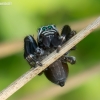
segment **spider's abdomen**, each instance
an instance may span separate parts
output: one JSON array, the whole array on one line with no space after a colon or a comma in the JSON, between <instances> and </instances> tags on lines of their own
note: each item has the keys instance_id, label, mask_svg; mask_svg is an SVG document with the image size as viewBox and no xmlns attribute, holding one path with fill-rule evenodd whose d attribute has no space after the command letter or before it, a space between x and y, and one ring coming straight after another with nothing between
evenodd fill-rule
<instances>
[{"instance_id":1,"label":"spider's abdomen","mask_svg":"<svg viewBox=\"0 0 100 100\"><path fill-rule=\"evenodd\" d=\"M57 61L56 61L48 67L48 69L44 71L46 77L52 82L61 86L64 86L65 83L68 75L68 67L67 63L60 62L62 61L58 59Z\"/></svg>"}]
</instances>

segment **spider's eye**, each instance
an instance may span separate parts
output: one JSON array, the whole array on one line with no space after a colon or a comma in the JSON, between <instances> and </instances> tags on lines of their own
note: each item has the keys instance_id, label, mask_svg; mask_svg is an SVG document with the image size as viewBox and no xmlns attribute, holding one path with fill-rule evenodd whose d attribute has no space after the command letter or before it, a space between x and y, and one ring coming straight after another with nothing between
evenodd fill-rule
<instances>
[{"instance_id":1,"label":"spider's eye","mask_svg":"<svg viewBox=\"0 0 100 100\"><path fill-rule=\"evenodd\" d=\"M53 27L52 26L48 26L48 29L52 29Z\"/></svg>"},{"instance_id":2,"label":"spider's eye","mask_svg":"<svg viewBox=\"0 0 100 100\"><path fill-rule=\"evenodd\" d=\"M44 27L43 26L42 31L46 31L46 29L48 28Z\"/></svg>"}]
</instances>

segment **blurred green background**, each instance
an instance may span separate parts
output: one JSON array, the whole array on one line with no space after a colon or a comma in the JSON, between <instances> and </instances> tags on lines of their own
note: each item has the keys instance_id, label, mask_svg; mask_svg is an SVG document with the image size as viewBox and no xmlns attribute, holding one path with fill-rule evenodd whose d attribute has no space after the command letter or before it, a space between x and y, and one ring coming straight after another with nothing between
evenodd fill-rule
<instances>
[{"instance_id":1,"label":"blurred green background","mask_svg":"<svg viewBox=\"0 0 100 100\"><path fill-rule=\"evenodd\" d=\"M54 24L58 27L59 26L63 27L63 25L70 23L81 21L85 19L90 19L96 16L98 17L100 14L100 0L49 0L0 0L0 3L5 2L10 2L10 5L0 5L0 43L19 41L23 41L24 37L29 34L33 35L33 33L36 37L37 33L37 28L43 25ZM74 55L77 59L77 63L74 65L70 65L69 63L69 70L70 70L69 74L69 78L74 76L78 74L76 73L82 72L94 66L99 63L100 59L100 45L99 47L100 41L100 29L99 29L97 30L96 30L77 45L77 50L72 52L70 55ZM21 51L12 55L0 58L0 90L1 90L5 88L24 73L30 69L30 67L27 63L23 58L23 48ZM47 98L46 100L81 100L100 100L100 74L91 78L83 84L74 89L73 88L70 92L66 93L66 91L60 95L56 95L55 97ZM31 97L28 95L32 94L37 93L41 90L52 87L53 86L57 87L57 86L53 84L46 79L44 75L40 77L38 76L33 79L28 83L9 98L8 100L25 100L24 97ZM37 100L33 97L26 100ZM41 96L40 100L44 100ZM78 29L80 30L76 30L77 32L82 29ZM79 25L75 24L77 25L75 26L81 26ZM64 86L62 89L63 90Z\"/></svg>"}]
</instances>

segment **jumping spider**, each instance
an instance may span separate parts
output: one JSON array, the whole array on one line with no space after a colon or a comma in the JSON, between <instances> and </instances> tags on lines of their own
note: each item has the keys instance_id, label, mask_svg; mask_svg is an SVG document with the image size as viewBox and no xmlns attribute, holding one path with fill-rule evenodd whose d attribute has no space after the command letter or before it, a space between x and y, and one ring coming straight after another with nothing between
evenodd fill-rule
<instances>
[{"instance_id":1,"label":"jumping spider","mask_svg":"<svg viewBox=\"0 0 100 100\"><path fill-rule=\"evenodd\" d=\"M76 32L71 30L70 26L66 25L64 26L61 33L61 36L57 30L56 26L54 25L47 25L49 26L44 26L38 29L37 43L35 40L31 35L25 37L24 40L24 57L28 62L30 65L30 66L35 68L37 65L42 66L41 60L42 60L51 53L55 50L56 50L58 54L60 50L60 49L65 42L67 41L76 34ZM61 57L53 63L41 73L40 73L41 75L44 71L45 76L52 82L61 86L61 87L64 86L66 80L68 75L68 67L67 62L69 62L71 64L75 64L76 60L77 59L73 56L68 56L68 55L70 51L71 50L75 50L76 47L74 47L67 52Z\"/></svg>"}]
</instances>

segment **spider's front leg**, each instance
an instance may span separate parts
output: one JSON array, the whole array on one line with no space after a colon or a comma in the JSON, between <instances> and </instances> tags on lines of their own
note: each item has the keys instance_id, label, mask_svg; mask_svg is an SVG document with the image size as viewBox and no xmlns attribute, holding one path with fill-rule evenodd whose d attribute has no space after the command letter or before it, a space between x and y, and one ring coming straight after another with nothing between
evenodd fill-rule
<instances>
[{"instance_id":1,"label":"spider's front leg","mask_svg":"<svg viewBox=\"0 0 100 100\"><path fill-rule=\"evenodd\" d=\"M70 27L71 26L65 25L62 30L60 38L61 42L60 45L62 45L63 44L71 38L76 34L76 31L73 30L73 32ZM76 49L75 45L72 49L71 47L71 50L75 50ZM61 47L62 46L60 46L60 47Z\"/></svg>"},{"instance_id":2,"label":"spider's front leg","mask_svg":"<svg viewBox=\"0 0 100 100\"><path fill-rule=\"evenodd\" d=\"M37 64L41 66L42 66L42 65L39 60L37 60L39 57L43 52L38 46L34 38L30 35L28 37L27 35L24 39L24 58L27 60L31 67L36 67L36 63Z\"/></svg>"},{"instance_id":3,"label":"spider's front leg","mask_svg":"<svg viewBox=\"0 0 100 100\"><path fill-rule=\"evenodd\" d=\"M67 41L71 38L76 34L76 31L72 30L71 29L69 25L65 25L62 30L61 35L62 41L63 43Z\"/></svg>"},{"instance_id":4,"label":"spider's front leg","mask_svg":"<svg viewBox=\"0 0 100 100\"><path fill-rule=\"evenodd\" d=\"M64 44L66 42L76 34L76 31L72 31L70 27L71 26L65 25L62 30L61 35L62 42L60 43ZM76 48L76 46L72 47L63 57L63 61L66 62L66 61L70 63L71 64L75 64L76 62L76 58L73 56L68 56L68 54L70 51L71 50L75 50Z\"/></svg>"}]
</instances>

